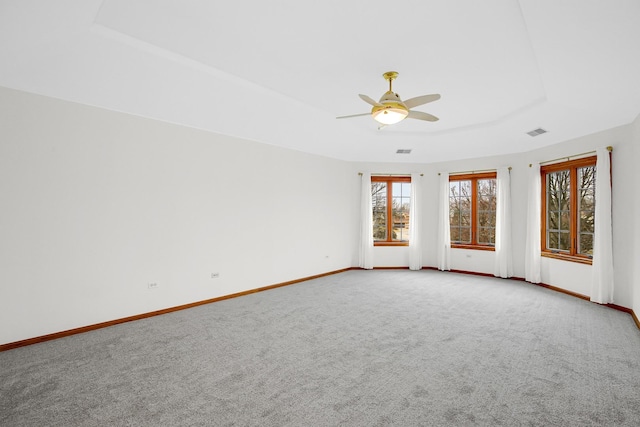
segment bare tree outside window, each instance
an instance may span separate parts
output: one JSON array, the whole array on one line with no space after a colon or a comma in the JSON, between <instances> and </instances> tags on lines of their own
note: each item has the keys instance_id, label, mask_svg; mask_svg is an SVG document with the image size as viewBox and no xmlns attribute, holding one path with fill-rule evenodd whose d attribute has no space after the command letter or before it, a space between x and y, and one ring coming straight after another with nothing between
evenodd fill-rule
<instances>
[{"instance_id":1,"label":"bare tree outside window","mask_svg":"<svg viewBox=\"0 0 640 427\"><path fill-rule=\"evenodd\" d=\"M548 173L547 179L547 248L553 250L566 251L570 250L570 170L563 170L558 172Z\"/></svg>"},{"instance_id":2,"label":"bare tree outside window","mask_svg":"<svg viewBox=\"0 0 640 427\"><path fill-rule=\"evenodd\" d=\"M477 182L477 230L478 234L477 241L478 244L495 246L496 205L496 179L479 179Z\"/></svg>"},{"instance_id":3,"label":"bare tree outside window","mask_svg":"<svg viewBox=\"0 0 640 427\"><path fill-rule=\"evenodd\" d=\"M541 170L544 186L543 200L544 214L542 249L544 255L588 263L593 253L595 210L595 195L596 157L592 156L543 166Z\"/></svg>"},{"instance_id":4,"label":"bare tree outside window","mask_svg":"<svg viewBox=\"0 0 640 427\"><path fill-rule=\"evenodd\" d=\"M411 189L410 177L387 176L389 177L380 176L372 178L371 192L372 198L373 226L373 236L375 244L407 244L409 240L409 220Z\"/></svg>"},{"instance_id":5,"label":"bare tree outside window","mask_svg":"<svg viewBox=\"0 0 640 427\"><path fill-rule=\"evenodd\" d=\"M475 249L491 249L495 244L496 200L496 173L485 172L454 176L450 177L449 209L450 217L450 233L451 243L457 245L463 245L468 248Z\"/></svg>"},{"instance_id":6,"label":"bare tree outside window","mask_svg":"<svg viewBox=\"0 0 640 427\"><path fill-rule=\"evenodd\" d=\"M387 240L387 182L372 182L371 188L372 194L373 224L373 236L374 240Z\"/></svg>"},{"instance_id":7,"label":"bare tree outside window","mask_svg":"<svg viewBox=\"0 0 640 427\"><path fill-rule=\"evenodd\" d=\"M449 208L450 218L450 236L452 243L471 244L471 218L472 192L470 180L459 180L457 181L450 181L450 204Z\"/></svg>"},{"instance_id":8,"label":"bare tree outside window","mask_svg":"<svg viewBox=\"0 0 640 427\"><path fill-rule=\"evenodd\" d=\"M410 206L411 184L404 182L394 182L392 185L392 193L393 197L392 208L393 225L392 230L393 235L392 240L409 241L409 218Z\"/></svg>"},{"instance_id":9,"label":"bare tree outside window","mask_svg":"<svg viewBox=\"0 0 640 427\"><path fill-rule=\"evenodd\" d=\"M578 205L579 214L578 221L578 253L588 255L593 255L594 229L595 207L595 174L596 176L595 166L583 167L578 169L578 194L579 192Z\"/></svg>"}]
</instances>

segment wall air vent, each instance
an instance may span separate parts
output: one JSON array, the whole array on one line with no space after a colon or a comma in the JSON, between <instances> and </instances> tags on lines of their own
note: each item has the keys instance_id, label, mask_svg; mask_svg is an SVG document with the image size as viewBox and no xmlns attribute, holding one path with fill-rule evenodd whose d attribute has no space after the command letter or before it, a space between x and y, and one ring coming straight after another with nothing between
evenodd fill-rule
<instances>
[{"instance_id":1,"label":"wall air vent","mask_svg":"<svg viewBox=\"0 0 640 427\"><path fill-rule=\"evenodd\" d=\"M533 137L546 133L548 132L540 127L529 132L527 132L527 134Z\"/></svg>"},{"instance_id":2,"label":"wall air vent","mask_svg":"<svg viewBox=\"0 0 640 427\"><path fill-rule=\"evenodd\" d=\"M397 149L396 154L410 154L412 150L410 149Z\"/></svg>"}]
</instances>

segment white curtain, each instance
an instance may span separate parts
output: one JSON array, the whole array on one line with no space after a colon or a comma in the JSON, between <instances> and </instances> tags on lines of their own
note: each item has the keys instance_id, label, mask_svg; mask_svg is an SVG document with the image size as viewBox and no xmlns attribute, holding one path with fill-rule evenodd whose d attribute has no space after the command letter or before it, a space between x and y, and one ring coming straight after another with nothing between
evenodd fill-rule
<instances>
[{"instance_id":1,"label":"white curtain","mask_svg":"<svg viewBox=\"0 0 640 427\"><path fill-rule=\"evenodd\" d=\"M537 163L531 165L529 170L527 220L527 226L525 246L525 280L534 283L541 283L541 216L541 186L540 165Z\"/></svg>"},{"instance_id":2,"label":"white curtain","mask_svg":"<svg viewBox=\"0 0 640 427\"><path fill-rule=\"evenodd\" d=\"M496 218L495 241L495 258L494 275L497 277L508 278L513 276L512 243L511 204L511 195L510 172L508 167L497 168L496 191Z\"/></svg>"},{"instance_id":3,"label":"white curtain","mask_svg":"<svg viewBox=\"0 0 640 427\"><path fill-rule=\"evenodd\" d=\"M611 188L610 171L610 157L607 148L596 149L597 155L596 170L595 199L594 240L592 270L591 301L603 304L612 303L613 299L614 278L612 244Z\"/></svg>"},{"instance_id":4,"label":"white curtain","mask_svg":"<svg viewBox=\"0 0 640 427\"><path fill-rule=\"evenodd\" d=\"M421 270L423 266L422 262L421 217L420 205L422 202L422 194L421 175L418 173L411 173L411 190L410 207L409 230L409 266L410 270Z\"/></svg>"},{"instance_id":5,"label":"white curtain","mask_svg":"<svg viewBox=\"0 0 640 427\"><path fill-rule=\"evenodd\" d=\"M439 202L438 206L439 210L438 227L438 231L437 266L439 270L450 270L450 253L451 249L450 234L449 200L450 187L449 182L449 173L440 173L439 190Z\"/></svg>"},{"instance_id":6,"label":"white curtain","mask_svg":"<svg viewBox=\"0 0 640 427\"><path fill-rule=\"evenodd\" d=\"M359 262L359 267L366 269L373 269L373 215L372 208L371 185L371 174L366 172L362 173L361 186L360 226L360 239Z\"/></svg>"}]
</instances>

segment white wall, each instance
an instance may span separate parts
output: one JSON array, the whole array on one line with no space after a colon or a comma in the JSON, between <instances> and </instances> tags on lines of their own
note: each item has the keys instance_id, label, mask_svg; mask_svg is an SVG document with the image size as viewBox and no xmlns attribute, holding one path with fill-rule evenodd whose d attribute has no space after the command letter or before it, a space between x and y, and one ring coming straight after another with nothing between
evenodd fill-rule
<instances>
[{"instance_id":1,"label":"white wall","mask_svg":"<svg viewBox=\"0 0 640 427\"><path fill-rule=\"evenodd\" d=\"M0 219L0 343L6 343L206 299L349 267L357 237L353 221L357 188L347 184L353 167L348 163L85 106L0 88L0 192L2 199ZM147 283L158 283L158 289L148 290ZM219 279L211 279L211 272L220 272Z\"/></svg>"}]
</instances>

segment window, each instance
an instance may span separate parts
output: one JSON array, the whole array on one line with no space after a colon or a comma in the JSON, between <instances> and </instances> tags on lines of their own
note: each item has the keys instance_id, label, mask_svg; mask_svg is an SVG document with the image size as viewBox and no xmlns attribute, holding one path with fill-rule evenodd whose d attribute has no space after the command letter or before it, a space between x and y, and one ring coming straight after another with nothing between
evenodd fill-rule
<instances>
[{"instance_id":1,"label":"window","mask_svg":"<svg viewBox=\"0 0 640 427\"><path fill-rule=\"evenodd\" d=\"M541 166L542 198L542 255L589 263L593 253L595 197L596 156L549 165Z\"/></svg>"},{"instance_id":2,"label":"window","mask_svg":"<svg viewBox=\"0 0 640 427\"><path fill-rule=\"evenodd\" d=\"M452 247L475 249L482 249L493 250L495 245L496 203L496 172L489 173L452 175L449 179L450 183L449 205L450 219L450 232Z\"/></svg>"},{"instance_id":3,"label":"window","mask_svg":"<svg viewBox=\"0 0 640 427\"><path fill-rule=\"evenodd\" d=\"M409 241L409 220L411 189L411 177L387 176L372 176L371 181L373 220L373 229L374 245L408 245Z\"/></svg>"}]
</instances>

